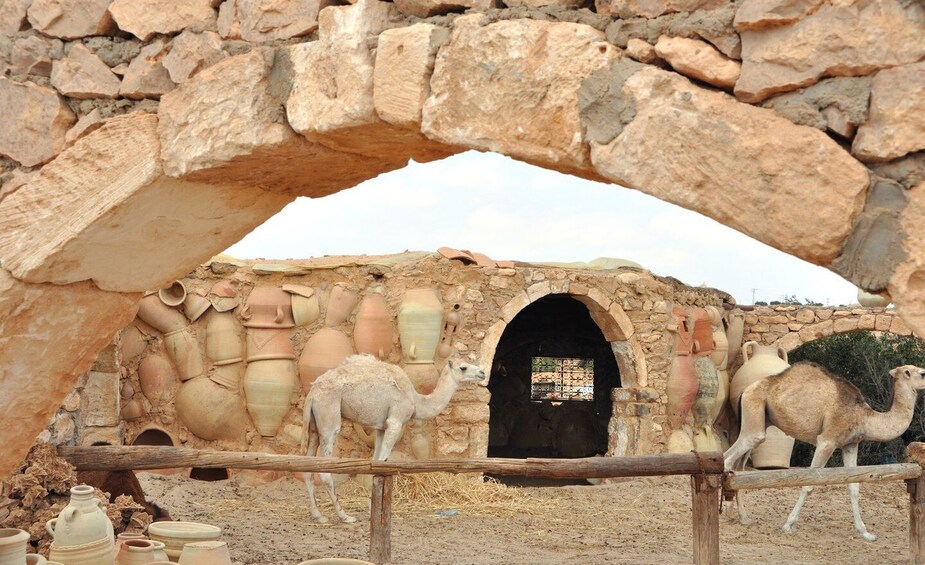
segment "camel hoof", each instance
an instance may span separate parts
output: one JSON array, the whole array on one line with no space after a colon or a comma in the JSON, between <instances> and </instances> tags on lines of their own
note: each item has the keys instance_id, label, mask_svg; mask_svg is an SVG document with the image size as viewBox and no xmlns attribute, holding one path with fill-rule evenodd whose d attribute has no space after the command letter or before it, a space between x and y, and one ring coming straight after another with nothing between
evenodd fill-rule
<instances>
[{"instance_id":1,"label":"camel hoof","mask_svg":"<svg viewBox=\"0 0 925 565\"><path fill-rule=\"evenodd\" d=\"M739 523L744 526L748 526L754 524L755 520L750 517L746 515L747 516L740 516L739 519Z\"/></svg>"},{"instance_id":2,"label":"camel hoof","mask_svg":"<svg viewBox=\"0 0 925 565\"><path fill-rule=\"evenodd\" d=\"M792 525L788 523L789 524L785 524L782 528L783 531L789 534L793 534L793 527Z\"/></svg>"},{"instance_id":3,"label":"camel hoof","mask_svg":"<svg viewBox=\"0 0 925 565\"><path fill-rule=\"evenodd\" d=\"M321 515L317 515L319 516L313 516L312 519L315 522L319 524L326 524L330 521L325 517Z\"/></svg>"},{"instance_id":4,"label":"camel hoof","mask_svg":"<svg viewBox=\"0 0 925 565\"><path fill-rule=\"evenodd\" d=\"M351 516L345 514L345 515L341 516L341 521L344 523L354 523L358 521L355 517Z\"/></svg>"},{"instance_id":5,"label":"camel hoof","mask_svg":"<svg viewBox=\"0 0 925 565\"><path fill-rule=\"evenodd\" d=\"M867 541L872 542L877 540L877 536L871 533L867 532L862 532L861 534L860 532L860 537Z\"/></svg>"}]
</instances>

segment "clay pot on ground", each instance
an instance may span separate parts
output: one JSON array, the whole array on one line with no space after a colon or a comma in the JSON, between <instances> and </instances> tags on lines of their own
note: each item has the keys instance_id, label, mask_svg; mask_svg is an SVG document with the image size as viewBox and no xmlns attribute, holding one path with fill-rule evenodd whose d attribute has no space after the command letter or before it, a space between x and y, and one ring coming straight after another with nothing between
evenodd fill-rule
<instances>
[{"instance_id":1,"label":"clay pot on ground","mask_svg":"<svg viewBox=\"0 0 925 565\"><path fill-rule=\"evenodd\" d=\"M693 325L692 336L694 340L694 354L698 356L712 355L715 348L713 337L713 330L710 316L704 308L693 308L690 319Z\"/></svg>"},{"instance_id":2,"label":"clay pot on ground","mask_svg":"<svg viewBox=\"0 0 925 565\"><path fill-rule=\"evenodd\" d=\"M244 337L240 327L233 314L225 312L212 312L207 316L206 323L205 336L207 357L215 364L221 365L243 361L245 350Z\"/></svg>"},{"instance_id":3,"label":"clay pot on ground","mask_svg":"<svg viewBox=\"0 0 925 565\"><path fill-rule=\"evenodd\" d=\"M112 565L114 561L114 539L109 538L86 544L71 546L60 546L53 542L50 547L48 565L52 563L60 563L68 565Z\"/></svg>"},{"instance_id":4,"label":"clay pot on ground","mask_svg":"<svg viewBox=\"0 0 925 565\"><path fill-rule=\"evenodd\" d=\"M280 288L268 287L255 287L251 292L241 313L245 321L243 325L249 328L276 329L287 329L295 326L292 314L290 294Z\"/></svg>"},{"instance_id":5,"label":"clay pot on ground","mask_svg":"<svg viewBox=\"0 0 925 565\"><path fill-rule=\"evenodd\" d=\"M727 337L725 332L726 330L720 310L712 305L705 308L710 317L714 346L714 350L711 357L718 369L726 369L728 364L728 352L729 346Z\"/></svg>"},{"instance_id":6,"label":"clay pot on ground","mask_svg":"<svg viewBox=\"0 0 925 565\"><path fill-rule=\"evenodd\" d=\"M178 521L152 522L148 527L147 532L150 538L164 543L166 552L171 561L175 561L180 557L184 544L217 540L221 535L222 531L219 527L208 524Z\"/></svg>"},{"instance_id":7,"label":"clay pot on ground","mask_svg":"<svg viewBox=\"0 0 925 565\"><path fill-rule=\"evenodd\" d=\"M745 361L732 378L730 387L729 400L735 413L739 415L739 399L746 388L756 381L781 372L790 366L787 357L787 353L776 344L772 345L761 345L754 341L750 341L743 345L742 355Z\"/></svg>"},{"instance_id":8,"label":"clay pot on ground","mask_svg":"<svg viewBox=\"0 0 925 565\"><path fill-rule=\"evenodd\" d=\"M152 294L144 297L139 304L139 309L137 315L140 319L162 333L168 333L180 330L187 326L188 323L185 317L176 309L168 306L163 303L157 295Z\"/></svg>"},{"instance_id":9,"label":"clay pot on ground","mask_svg":"<svg viewBox=\"0 0 925 565\"><path fill-rule=\"evenodd\" d=\"M285 359L255 361L247 365L244 380L244 387L247 409L259 433L266 438L275 436L290 408L290 399L297 383L296 366L293 361Z\"/></svg>"},{"instance_id":10,"label":"clay pot on ground","mask_svg":"<svg viewBox=\"0 0 925 565\"><path fill-rule=\"evenodd\" d=\"M878 308L885 308L891 303L891 297L888 295L873 293L869 293L862 289L858 288L857 298L860 305L867 307Z\"/></svg>"},{"instance_id":11,"label":"clay pot on ground","mask_svg":"<svg viewBox=\"0 0 925 565\"><path fill-rule=\"evenodd\" d=\"M141 391L153 406L158 406L164 396L174 385L177 380L173 367L169 361L159 355L148 355L140 361L138 368L138 374Z\"/></svg>"},{"instance_id":12,"label":"clay pot on ground","mask_svg":"<svg viewBox=\"0 0 925 565\"><path fill-rule=\"evenodd\" d=\"M249 328L246 335L246 357L248 362L253 362L263 360L286 359L296 359L294 347L290 339L290 329L271 329Z\"/></svg>"},{"instance_id":13,"label":"clay pot on ground","mask_svg":"<svg viewBox=\"0 0 925 565\"><path fill-rule=\"evenodd\" d=\"M325 325L329 327L335 327L345 322L349 317L357 301L357 293L347 287L342 283L337 283L332 289L329 295L326 308Z\"/></svg>"},{"instance_id":14,"label":"clay pot on ground","mask_svg":"<svg viewBox=\"0 0 925 565\"><path fill-rule=\"evenodd\" d=\"M214 309L218 312L226 312L232 310L238 306L240 302L236 290L226 281L219 281L212 286L207 296Z\"/></svg>"},{"instance_id":15,"label":"clay pot on ground","mask_svg":"<svg viewBox=\"0 0 925 565\"><path fill-rule=\"evenodd\" d=\"M751 456L752 465L757 469L785 469L790 467L790 462L795 441L792 437L788 436L778 428L774 426L768 426L766 429L766 436L764 441L752 451Z\"/></svg>"},{"instance_id":16,"label":"clay pot on ground","mask_svg":"<svg viewBox=\"0 0 925 565\"><path fill-rule=\"evenodd\" d=\"M122 419L128 421L140 419L146 415L146 411L142 402L136 399L133 399L126 402L123 406L120 413Z\"/></svg>"},{"instance_id":17,"label":"clay pot on ground","mask_svg":"<svg viewBox=\"0 0 925 565\"><path fill-rule=\"evenodd\" d=\"M46 523L46 529L53 537L55 546L62 548L95 544L102 541L107 541L110 552L114 549L114 539L113 526L106 514L101 507L102 501L94 496L94 488L87 485L79 485L70 489L70 501L57 517L50 520ZM54 560L63 561L53 556Z\"/></svg>"},{"instance_id":18,"label":"clay pot on ground","mask_svg":"<svg viewBox=\"0 0 925 565\"><path fill-rule=\"evenodd\" d=\"M22 565L25 561L26 547L30 537L29 533L21 529L5 528L0 528L0 565Z\"/></svg>"},{"instance_id":19,"label":"clay pot on ground","mask_svg":"<svg viewBox=\"0 0 925 565\"><path fill-rule=\"evenodd\" d=\"M325 327L316 332L305 344L299 360L299 378L304 392L308 393L314 380L326 371L338 366L350 355L354 354L353 346L349 338L341 331Z\"/></svg>"},{"instance_id":20,"label":"clay pot on ground","mask_svg":"<svg viewBox=\"0 0 925 565\"><path fill-rule=\"evenodd\" d=\"M117 557L117 565L118 563L118 556L122 546L126 541L133 540L146 540L147 538L144 534L140 533L128 532L124 532L117 534L115 544L115 553Z\"/></svg>"},{"instance_id":21,"label":"clay pot on ground","mask_svg":"<svg viewBox=\"0 0 925 565\"><path fill-rule=\"evenodd\" d=\"M116 565L146 565L157 561L168 560L164 543L159 541L143 539L129 539L122 542L118 549L116 556Z\"/></svg>"},{"instance_id":22,"label":"clay pot on ground","mask_svg":"<svg viewBox=\"0 0 925 565\"><path fill-rule=\"evenodd\" d=\"M181 422L196 436L206 440L229 439L241 439L249 422L243 400L236 390L232 390L205 377L199 377L182 383L175 399L176 413Z\"/></svg>"},{"instance_id":23,"label":"clay pot on ground","mask_svg":"<svg viewBox=\"0 0 925 565\"><path fill-rule=\"evenodd\" d=\"M166 306L175 307L183 303L187 296L187 290L184 283L178 280L173 282L170 286L159 290L156 294L159 298Z\"/></svg>"},{"instance_id":24,"label":"clay pot on ground","mask_svg":"<svg viewBox=\"0 0 925 565\"><path fill-rule=\"evenodd\" d=\"M188 292L183 303L186 316L190 322L195 322L210 308L211 304L207 298L205 291L199 290Z\"/></svg>"},{"instance_id":25,"label":"clay pot on ground","mask_svg":"<svg viewBox=\"0 0 925 565\"><path fill-rule=\"evenodd\" d=\"M175 364L180 380L188 380L201 375L206 371L201 350L193 326L187 326L182 329L164 334L164 348Z\"/></svg>"},{"instance_id":26,"label":"clay pot on ground","mask_svg":"<svg viewBox=\"0 0 925 565\"><path fill-rule=\"evenodd\" d=\"M308 326L315 322L320 316L320 301L318 295L313 288L301 285L286 284L282 286L282 289L291 295L291 305L295 324L299 326Z\"/></svg>"},{"instance_id":27,"label":"clay pot on ground","mask_svg":"<svg viewBox=\"0 0 925 565\"><path fill-rule=\"evenodd\" d=\"M380 293L376 292L367 296L361 301L356 318L353 337L357 353L370 353L382 360L386 360L391 353L395 332L394 324L385 299Z\"/></svg>"},{"instance_id":28,"label":"clay pot on ground","mask_svg":"<svg viewBox=\"0 0 925 565\"><path fill-rule=\"evenodd\" d=\"M743 342L744 330L744 313L740 310L735 310L728 313L726 334L728 347L727 356L727 369L736 362Z\"/></svg>"},{"instance_id":29,"label":"clay pot on ground","mask_svg":"<svg viewBox=\"0 0 925 565\"><path fill-rule=\"evenodd\" d=\"M213 541L207 541L188 543L184 546L178 561L179 565L231 565L231 560L229 551L226 542L215 540Z\"/></svg>"},{"instance_id":30,"label":"clay pot on ground","mask_svg":"<svg viewBox=\"0 0 925 565\"><path fill-rule=\"evenodd\" d=\"M405 291L398 316L398 327L405 364L426 364L433 363L436 351L444 325L443 309L438 292L434 289L415 289Z\"/></svg>"}]
</instances>

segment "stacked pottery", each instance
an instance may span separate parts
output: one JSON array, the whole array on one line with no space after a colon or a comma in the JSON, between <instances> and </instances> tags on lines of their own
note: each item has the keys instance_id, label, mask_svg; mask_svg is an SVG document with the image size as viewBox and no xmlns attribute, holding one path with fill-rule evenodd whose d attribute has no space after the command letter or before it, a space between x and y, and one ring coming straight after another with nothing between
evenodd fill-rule
<instances>
[{"instance_id":1,"label":"stacked pottery","mask_svg":"<svg viewBox=\"0 0 925 565\"><path fill-rule=\"evenodd\" d=\"M212 525L192 522L170 521L151 523L148 527L148 534L152 540L163 542L166 546L165 550L170 560L175 561L179 559L185 545L191 543L216 540L220 537L222 532L221 528Z\"/></svg>"},{"instance_id":2,"label":"stacked pottery","mask_svg":"<svg viewBox=\"0 0 925 565\"><path fill-rule=\"evenodd\" d=\"M146 536L142 533L132 532L123 532L116 535L115 548L115 554L118 555L121 550L122 545L127 541L132 540L147 540Z\"/></svg>"},{"instance_id":3,"label":"stacked pottery","mask_svg":"<svg viewBox=\"0 0 925 565\"><path fill-rule=\"evenodd\" d=\"M295 325L302 326L308 326L315 322L320 316L320 302L317 294L313 288L300 285L287 284L282 286L282 289L291 294L291 303Z\"/></svg>"},{"instance_id":4,"label":"stacked pottery","mask_svg":"<svg viewBox=\"0 0 925 565\"><path fill-rule=\"evenodd\" d=\"M437 355L442 358L446 358L450 356L452 352L452 344L453 338L458 329L461 317L457 311L452 311L447 314L442 337L440 343L437 348Z\"/></svg>"},{"instance_id":5,"label":"stacked pottery","mask_svg":"<svg viewBox=\"0 0 925 565\"><path fill-rule=\"evenodd\" d=\"M291 397L297 382L294 351L290 338L290 331L295 325L292 315L290 295L281 289L273 287L255 287L249 295L242 314L245 319L244 326L248 328L246 342L248 364L245 372L244 385L247 407L258 431L262 436L271 437L276 435L289 408Z\"/></svg>"},{"instance_id":6,"label":"stacked pottery","mask_svg":"<svg viewBox=\"0 0 925 565\"><path fill-rule=\"evenodd\" d=\"M23 530L10 528L0 528L0 565L24 565L27 545L30 538L29 533Z\"/></svg>"},{"instance_id":7,"label":"stacked pottery","mask_svg":"<svg viewBox=\"0 0 925 565\"><path fill-rule=\"evenodd\" d=\"M169 559L165 549L166 547L164 543L156 540L138 539L130 539L124 541L120 547L116 555L116 565L145 565L159 561L166 561Z\"/></svg>"},{"instance_id":8,"label":"stacked pottery","mask_svg":"<svg viewBox=\"0 0 925 565\"><path fill-rule=\"evenodd\" d=\"M209 313L206 324L206 355L212 361L213 369L209 378L215 382L233 391L238 391L244 372L244 362L245 348L243 336L238 324L232 313L218 311Z\"/></svg>"},{"instance_id":9,"label":"stacked pottery","mask_svg":"<svg viewBox=\"0 0 925 565\"><path fill-rule=\"evenodd\" d=\"M345 322L349 317L357 301L357 294L355 291L348 289L346 285L342 283L337 283L331 291L328 300L326 315L325 320L325 325L329 327L335 327Z\"/></svg>"},{"instance_id":10,"label":"stacked pottery","mask_svg":"<svg viewBox=\"0 0 925 565\"><path fill-rule=\"evenodd\" d=\"M728 313L726 334L728 347L727 354L727 369L736 362L743 342L744 330L744 313L740 310L734 310Z\"/></svg>"},{"instance_id":11,"label":"stacked pottery","mask_svg":"<svg viewBox=\"0 0 925 565\"><path fill-rule=\"evenodd\" d=\"M142 359L138 367L138 377L141 390L152 406L157 407L166 393L172 388L177 381L177 377L170 362L159 355L153 354Z\"/></svg>"},{"instance_id":12,"label":"stacked pottery","mask_svg":"<svg viewBox=\"0 0 925 565\"><path fill-rule=\"evenodd\" d=\"M373 292L361 301L356 317L353 337L357 352L371 354L382 360L386 360L391 353L395 331L387 303L381 293Z\"/></svg>"},{"instance_id":13,"label":"stacked pottery","mask_svg":"<svg viewBox=\"0 0 925 565\"><path fill-rule=\"evenodd\" d=\"M714 349L711 358L717 370L718 384L714 405L709 416L710 425L714 424L728 401L729 379L727 371L728 359L728 341L722 316L718 308L709 305L706 310L710 318L713 333Z\"/></svg>"},{"instance_id":14,"label":"stacked pottery","mask_svg":"<svg viewBox=\"0 0 925 565\"><path fill-rule=\"evenodd\" d=\"M86 485L72 487L69 504L62 510L58 517L50 520L46 524L46 530L54 537L50 550L50 559L70 565L112 565L114 552L114 535L112 523L102 509L100 499L93 497L94 488Z\"/></svg>"},{"instance_id":15,"label":"stacked pottery","mask_svg":"<svg viewBox=\"0 0 925 565\"><path fill-rule=\"evenodd\" d=\"M338 366L350 355L354 353L353 345L348 337L341 331L326 327L316 332L305 344L299 360L299 376L304 392L308 393L315 379L325 372Z\"/></svg>"},{"instance_id":16,"label":"stacked pottery","mask_svg":"<svg viewBox=\"0 0 925 565\"><path fill-rule=\"evenodd\" d=\"M206 292L202 290L198 290L187 293L183 303L186 316L190 322L194 322L200 318L209 308L212 305L206 297Z\"/></svg>"},{"instance_id":17,"label":"stacked pottery","mask_svg":"<svg viewBox=\"0 0 925 565\"><path fill-rule=\"evenodd\" d=\"M166 305L172 307L178 306L184 302L187 296L187 290L184 283L182 281L176 280L169 286L158 291L158 298Z\"/></svg>"},{"instance_id":18,"label":"stacked pottery","mask_svg":"<svg viewBox=\"0 0 925 565\"><path fill-rule=\"evenodd\" d=\"M185 544L178 561L179 565L231 565L231 560L226 541L202 541Z\"/></svg>"},{"instance_id":19,"label":"stacked pottery","mask_svg":"<svg viewBox=\"0 0 925 565\"><path fill-rule=\"evenodd\" d=\"M147 412L142 402L137 399L131 399L124 404L121 409L120 415L123 420L130 421L139 419L145 416Z\"/></svg>"},{"instance_id":20,"label":"stacked pottery","mask_svg":"<svg viewBox=\"0 0 925 565\"><path fill-rule=\"evenodd\" d=\"M218 312L226 312L232 310L238 306L239 302L237 295L237 291L226 281L219 281L213 285L208 294L207 297L213 308Z\"/></svg>"},{"instance_id":21,"label":"stacked pottery","mask_svg":"<svg viewBox=\"0 0 925 565\"><path fill-rule=\"evenodd\" d=\"M434 362L434 358L444 325L443 309L438 292L434 289L416 289L405 291L398 316L398 326L405 363L410 364L429 364Z\"/></svg>"},{"instance_id":22,"label":"stacked pottery","mask_svg":"<svg viewBox=\"0 0 925 565\"><path fill-rule=\"evenodd\" d=\"M175 363L180 380L187 380L198 376L204 372L204 364L194 330L188 323L186 318L175 308L186 300L187 292L182 282L176 281L169 287L161 290L156 294L151 294L143 298L139 306L138 317L156 329L163 333L165 350Z\"/></svg>"},{"instance_id":23,"label":"stacked pottery","mask_svg":"<svg viewBox=\"0 0 925 565\"><path fill-rule=\"evenodd\" d=\"M686 312L679 305L672 308L673 322L666 328L674 334L674 352L667 385L667 409L668 421L673 431L669 439L669 452L688 452L693 448L692 439L681 428L686 422L692 406L696 399L698 388L698 381L692 357L693 341Z\"/></svg>"},{"instance_id":24,"label":"stacked pottery","mask_svg":"<svg viewBox=\"0 0 925 565\"><path fill-rule=\"evenodd\" d=\"M744 344L742 351L745 362L738 370L733 378L730 389L730 401L734 410L738 415L740 397L748 386L760 380L779 373L789 367L786 352L777 345L761 345L753 341ZM765 441L752 450L751 458L753 466L760 469L775 468L789 468L790 461L794 440L774 426L768 426Z\"/></svg>"},{"instance_id":25,"label":"stacked pottery","mask_svg":"<svg viewBox=\"0 0 925 565\"><path fill-rule=\"evenodd\" d=\"M696 398L692 409L695 427L693 436L695 449L699 451L714 449L718 442L712 429L712 416L717 400L717 395L719 391L719 377L717 369L712 357L715 349L710 315L705 308L695 308L692 312L692 317L694 324L694 361L698 382L698 389Z\"/></svg>"}]
</instances>

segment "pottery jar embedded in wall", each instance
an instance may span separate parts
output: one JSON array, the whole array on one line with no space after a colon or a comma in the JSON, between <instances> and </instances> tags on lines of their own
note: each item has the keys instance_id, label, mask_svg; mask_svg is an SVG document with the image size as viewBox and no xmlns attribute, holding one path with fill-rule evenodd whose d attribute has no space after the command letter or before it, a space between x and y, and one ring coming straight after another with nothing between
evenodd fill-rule
<instances>
[{"instance_id":1,"label":"pottery jar embedded in wall","mask_svg":"<svg viewBox=\"0 0 925 565\"><path fill-rule=\"evenodd\" d=\"M402 369L408 376L414 386L416 391L421 394L430 394L434 390L439 379L440 372L434 363L428 364L411 364L403 366Z\"/></svg>"},{"instance_id":2,"label":"pottery jar embedded in wall","mask_svg":"<svg viewBox=\"0 0 925 565\"><path fill-rule=\"evenodd\" d=\"M129 325L122 331L119 342L123 364L127 364L144 353L148 344L146 337L135 325Z\"/></svg>"},{"instance_id":3,"label":"pottery jar embedded in wall","mask_svg":"<svg viewBox=\"0 0 925 565\"><path fill-rule=\"evenodd\" d=\"M350 355L354 353L353 346L349 338L341 331L325 327L316 332L305 344L299 360L299 377L302 383L303 391L307 393L315 379L323 373L338 366Z\"/></svg>"},{"instance_id":4,"label":"pottery jar embedded in wall","mask_svg":"<svg viewBox=\"0 0 925 565\"><path fill-rule=\"evenodd\" d=\"M357 353L368 353L376 356L381 360L387 359L391 353L395 330L390 312L384 297L380 293L376 292L366 296L361 302L357 313L353 336Z\"/></svg>"},{"instance_id":5,"label":"pottery jar embedded in wall","mask_svg":"<svg viewBox=\"0 0 925 565\"><path fill-rule=\"evenodd\" d=\"M713 337L713 330L710 317L706 310L698 307L692 310L690 318L693 324L694 354L697 356L711 355L715 348Z\"/></svg>"},{"instance_id":6,"label":"pottery jar embedded in wall","mask_svg":"<svg viewBox=\"0 0 925 565\"><path fill-rule=\"evenodd\" d=\"M216 365L224 365L243 361L244 353L244 338L238 323L233 314L225 312L211 312L207 317L205 333L206 353L209 359Z\"/></svg>"},{"instance_id":7,"label":"pottery jar embedded in wall","mask_svg":"<svg viewBox=\"0 0 925 565\"><path fill-rule=\"evenodd\" d=\"M739 400L744 390L753 383L759 380L781 372L790 366L787 357L787 353L776 344L772 345L761 345L754 341L750 341L743 345L742 355L745 361L732 378L730 387L729 400L735 413L739 414Z\"/></svg>"},{"instance_id":8,"label":"pottery jar embedded in wall","mask_svg":"<svg viewBox=\"0 0 925 565\"><path fill-rule=\"evenodd\" d=\"M271 329L249 328L246 335L246 356L249 363L262 360L287 359L296 359L295 351L290 338L290 329Z\"/></svg>"},{"instance_id":9,"label":"pottery jar embedded in wall","mask_svg":"<svg viewBox=\"0 0 925 565\"><path fill-rule=\"evenodd\" d=\"M139 364L138 369L139 382L142 392L152 405L157 406L166 392L172 388L177 380L177 377L172 366L168 360L156 354L152 354L143 358Z\"/></svg>"},{"instance_id":10,"label":"pottery jar embedded in wall","mask_svg":"<svg viewBox=\"0 0 925 565\"><path fill-rule=\"evenodd\" d=\"M249 295L241 314L245 321L243 325L249 328L280 329L293 328L295 324L292 314L290 294L277 287L254 287Z\"/></svg>"},{"instance_id":11,"label":"pottery jar embedded in wall","mask_svg":"<svg viewBox=\"0 0 925 565\"><path fill-rule=\"evenodd\" d=\"M187 380L202 375L205 371L205 366L199 343L192 326L188 326L182 329L164 334L164 346L168 354L174 362L180 380Z\"/></svg>"},{"instance_id":12,"label":"pottery jar embedded in wall","mask_svg":"<svg viewBox=\"0 0 925 565\"><path fill-rule=\"evenodd\" d=\"M179 311L174 308L167 306L161 301L157 295L153 294L143 297L139 304L139 309L137 315L140 319L154 328L163 333L167 333L180 330L187 326L187 320Z\"/></svg>"},{"instance_id":13,"label":"pottery jar embedded in wall","mask_svg":"<svg viewBox=\"0 0 925 565\"><path fill-rule=\"evenodd\" d=\"M693 345L693 338L689 329L689 321L683 308L675 305L672 311L673 318L671 323L667 327L668 331L674 334L674 354L670 368L667 386L667 413L670 426L676 430L685 422L697 395L698 381L691 354Z\"/></svg>"},{"instance_id":14,"label":"pottery jar embedded in wall","mask_svg":"<svg viewBox=\"0 0 925 565\"><path fill-rule=\"evenodd\" d=\"M26 547L30 537L29 533L21 529L5 528L0 528L0 565L21 565L25 564Z\"/></svg>"},{"instance_id":15,"label":"pottery jar embedded in wall","mask_svg":"<svg viewBox=\"0 0 925 565\"><path fill-rule=\"evenodd\" d=\"M713 423L710 417L713 411L719 386L719 375L713 360L708 357L697 357L694 362L698 383L697 393L692 408L695 426L700 427L709 426Z\"/></svg>"},{"instance_id":16,"label":"pottery jar embedded in wall","mask_svg":"<svg viewBox=\"0 0 925 565\"><path fill-rule=\"evenodd\" d=\"M724 368L717 371L718 379L718 386L714 405L711 411L709 419L711 423L715 423L728 401L730 384L728 373Z\"/></svg>"},{"instance_id":17,"label":"pottery jar embedded in wall","mask_svg":"<svg viewBox=\"0 0 925 565\"><path fill-rule=\"evenodd\" d=\"M186 316L190 322L195 322L210 308L211 304L207 298L205 291L197 290L196 291L188 292L183 303Z\"/></svg>"},{"instance_id":18,"label":"pottery jar embedded in wall","mask_svg":"<svg viewBox=\"0 0 925 565\"><path fill-rule=\"evenodd\" d=\"M178 280L173 282L170 286L159 290L157 294L160 300L166 305L172 307L176 307L183 303L187 296L187 290L184 283Z\"/></svg>"},{"instance_id":19,"label":"pottery jar embedded in wall","mask_svg":"<svg viewBox=\"0 0 925 565\"><path fill-rule=\"evenodd\" d=\"M458 329L459 324L461 319L459 313L455 311L447 313L442 337L437 349L437 355L442 358L448 358L452 353L452 344L453 338Z\"/></svg>"},{"instance_id":20,"label":"pottery jar embedded in wall","mask_svg":"<svg viewBox=\"0 0 925 565\"><path fill-rule=\"evenodd\" d=\"M336 283L329 295L326 310L325 325L329 327L335 327L345 322L349 317L357 301L357 293L349 288L343 283Z\"/></svg>"},{"instance_id":21,"label":"pottery jar embedded in wall","mask_svg":"<svg viewBox=\"0 0 925 565\"><path fill-rule=\"evenodd\" d=\"M405 363L410 364L424 364L433 363L437 346L442 333L444 316L442 306L439 295L436 289L414 289L405 291L398 317L398 326Z\"/></svg>"},{"instance_id":22,"label":"pottery jar embedded in wall","mask_svg":"<svg viewBox=\"0 0 925 565\"><path fill-rule=\"evenodd\" d=\"M726 332L728 347L727 360L727 369L735 364L743 343L744 329L744 313L740 310L733 310L727 315L728 326Z\"/></svg>"},{"instance_id":23,"label":"pottery jar embedded in wall","mask_svg":"<svg viewBox=\"0 0 925 565\"><path fill-rule=\"evenodd\" d=\"M120 413L123 420L129 421L138 419L146 415L146 411L142 402L136 399L132 399L127 401L123 406Z\"/></svg>"},{"instance_id":24,"label":"pottery jar embedded in wall","mask_svg":"<svg viewBox=\"0 0 925 565\"><path fill-rule=\"evenodd\" d=\"M214 309L218 312L225 312L232 310L238 306L240 301L238 297L237 292L227 281L219 281L212 286L207 296Z\"/></svg>"},{"instance_id":25,"label":"pottery jar embedded in wall","mask_svg":"<svg viewBox=\"0 0 925 565\"><path fill-rule=\"evenodd\" d=\"M728 352L729 346L724 323L720 310L716 307L708 305L705 309L710 317L714 346L714 350L711 356L718 369L726 369L728 362Z\"/></svg>"},{"instance_id":26,"label":"pottery jar embedded in wall","mask_svg":"<svg viewBox=\"0 0 925 565\"><path fill-rule=\"evenodd\" d=\"M258 431L262 436L269 437L275 436L290 408L290 400L297 383L296 367L293 361L285 359L255 361L247 365L244 381L244 387L247 409Z\"/></svg>"},{"instance_id":27,"label":"pottery jar embedded in wall","mask_svg":"<svg viewBox=\"0 0 925 565\"><path fill-rule=\"evenodd\" d=\"M70 499L69 503L56 518L49 520L46 524L46 529L53 537L55 545L59 547L80 546L97 542L108 539L110 551L114 548L114 536L112 524L101 506L102 501L94 496L94 488L87 485L79 485L70 489Z\"/></svg>"},{"instance_id":28,"label":"pottery jar embedded in wall","mask_svg":"<svg viewBox=\"0 0 925 565\"><path fill-rule=\"evenodd\" d=\"M182 383L175 399L176 413L182 424L198 437L208 440L225 439L241 439L249 422L243 401L236 388L231 389L204 377L199 377Z\"/></svg>"},{"instance_id":29,"label":"pottery jar embedded in wall","mask_svg":"<svg viewBox=\"0 0 925 565\"><path fill-rule=\"evenodd\" d=\"M282 286L282 289L290 294L294 321L296 325L301 326L312 325L320 316L320 303L318 295L313 288L301 285L287 284Z\"/></svg>"}]
</instances>

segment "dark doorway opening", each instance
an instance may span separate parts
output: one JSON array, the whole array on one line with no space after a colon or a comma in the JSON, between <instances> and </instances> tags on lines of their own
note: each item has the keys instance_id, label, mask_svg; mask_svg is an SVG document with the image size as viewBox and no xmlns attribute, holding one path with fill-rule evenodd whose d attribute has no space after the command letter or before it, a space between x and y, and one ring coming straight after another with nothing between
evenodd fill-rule
<instances>
[{"instance_id":1,"label":"dark doorway opening","mask_svg":"<svg viewBox=\"0 0 925 565\"><path fill-rule=\"evenodd\" d=\"M136 437L132 444L133 445L164 446L173 446L174 444L170 436L164 431L155 428L151 428L144 431Z\"/></svg>"},{"instance_id":2,"label":"dark doorway opening","mask_svg":"<svg viewBox=\"0 0 925 565\"><path fill-rule=\"evenodd\" d=\"M194 468L191 469L189 477L192 479L206 481L216 481L227 480L229 476L228 470L224 468Z\"/></svg>"}]
</instances>

